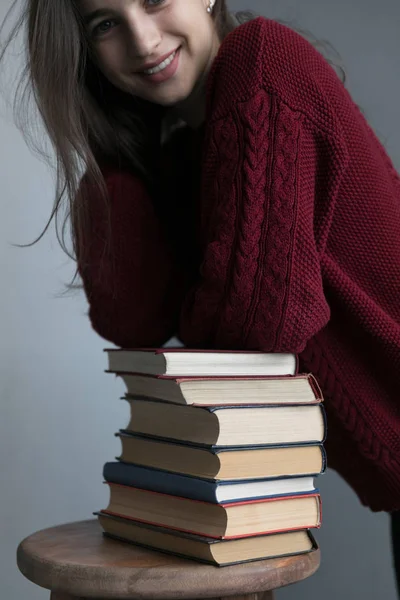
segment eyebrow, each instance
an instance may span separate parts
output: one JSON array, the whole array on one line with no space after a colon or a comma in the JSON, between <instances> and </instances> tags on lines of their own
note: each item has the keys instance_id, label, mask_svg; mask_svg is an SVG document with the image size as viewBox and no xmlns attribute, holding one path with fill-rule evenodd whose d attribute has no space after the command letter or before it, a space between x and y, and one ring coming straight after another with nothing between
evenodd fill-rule
<instances>
[{"instance_id":1,"label":"eyebrow","mask_svg":"<svg viewBox=\"0 0 400 600\"><path fill-rule=\"evenodd\" d=\"M88 25L94 20L97 18L101 18L102 17L107 16L111 13L109 9L102 8L104 9L97 9L89 13L84 16L84 21L86 25Z\"/></svg>"}]
</instances>

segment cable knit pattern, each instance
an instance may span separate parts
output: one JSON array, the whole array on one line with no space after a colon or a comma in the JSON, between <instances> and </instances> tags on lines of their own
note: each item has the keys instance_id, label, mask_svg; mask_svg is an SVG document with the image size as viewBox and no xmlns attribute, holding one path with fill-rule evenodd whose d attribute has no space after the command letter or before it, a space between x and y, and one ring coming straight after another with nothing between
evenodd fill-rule
<instances>
[{"instance_id":1,"label":"cable knit pattern","mask_svg":"<svg viewBox=\"0 0 400 600\"><path fill-rule=\"evenodd\" d=\"M173 249L169 248L173 235L163 236L164 216L153 210L142 184L132 174L108 173L107 183L112 191L112 214L113 252L105 251L106 228L95 198L91 198L92 228L88 233L89 265L78 262L89 302L93 327L106 338L126 347L167 342L167 334L174 331L187 347L298 352L301 370L314 372L323 391L328 417L328 462L349 482L363 503L375 510L400 510L400 178L389 156L331 67L312 45L290 29L263 17L238 27L224 40L207 81L207 116L202 138L197 132L180 155L170 199L166 184L164 201L170 206L174 231L182 231ZM189 189L186 173L201 163L201 189ZM189 259L179 262L191 271L184 273L173 262L180 253Z\"/></svg>"},{"instance_id":2,"label":"cable knit pattern","mask_svg":"<svg viewBox=\"0 0 400 600\"><path fill-rule=\"evenodd\" d=\"M259 140L248 138L245 142L247 151L245 157L253 155L253 161L257 161L259 171L261 166L266 175L264 190L254 190L254 194L264 199L264 203L269 202L270 206L261 206L264 215L256 281L257 286L254 291L252 311L248 316L245 337L247 346L256 346L258 341L254 337L254 332L261 329L268 332L269 339L265 340L266 347L273 348L279 345L279 335L285 320L284 312L287 306L287 295L290 283L290 266L293 255L294 232L296 215L296 196L297 170L299 166L299 115L292 115L285 106L279 107L275 98L270 98L277 113L269 116L273 118L270 128L275 124L275 131L269 134L270 146L267 150L270 155L270 162L265 170L265 162L250 149L261 146ZM247 180L244 184L244 189L249 186L254 170L248 170L245 165L244 171ZM263 130L258 128L259 135Z\"/></svg>"}]
</instances>

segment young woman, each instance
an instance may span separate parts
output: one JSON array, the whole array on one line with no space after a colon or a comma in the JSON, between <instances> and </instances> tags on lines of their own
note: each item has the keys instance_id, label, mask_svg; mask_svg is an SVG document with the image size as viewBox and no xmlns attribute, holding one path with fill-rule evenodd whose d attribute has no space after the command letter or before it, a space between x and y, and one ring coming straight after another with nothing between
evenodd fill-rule
<instances>
[{"instance_id":1,"label":"young woman","mask_svg":"<svg viewBox=\"0 0 400 600\"><path fill-rule=\"evenodd\" d=\"M229 14L224 0L29 0L27 6L28 73L33 84L35 98L57 154L60 177L56 209L65 190L70 201L75 255L89 304L91 324L100 335L120 346L160 346L175 334L189 347L299 353L301 370L315 373L324 393L329 422L328 461L352 485L362 503L377 511L400 510L400 178L386 152L328 61L304 37L278 22L259 17L239 25Z\"/></svg>"}]
</instances>

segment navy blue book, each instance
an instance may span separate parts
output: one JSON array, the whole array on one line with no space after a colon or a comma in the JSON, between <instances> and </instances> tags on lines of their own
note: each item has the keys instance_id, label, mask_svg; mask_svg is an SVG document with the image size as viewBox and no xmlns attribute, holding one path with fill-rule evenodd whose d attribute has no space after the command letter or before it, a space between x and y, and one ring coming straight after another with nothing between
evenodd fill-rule
<instances>
[{"instance_id":1,"label":"navy blue book","mask_svg":"<svg viewBox=\"0 0 400 600\"><path fill-rule=\"evenodd\" d=\"M121 439L122 451L118 460L143 466L206 479L225 481L238 480L283 478L305 476L315 476L326 471L326 452L321 444L257 446L237 447L218 447L197 445L131 434L121 432L116 435Z\"/></svg>"},{"instance_id":2,"label":"navy blue book","mask_svg":"<svg viewBox=\"0 0 400 600\"><path fill-rule=\"evenodd\" d=\"M168 472L161 470L143 467L138 465L119 462L107 462L102 470L105 481L176 496L212 503L226 503L270 497L303 495L307 493L316 493L319 491L315 488L313 477L305 477L285 479L273 479L217 482Z\"/></svg>"}]
</instances>

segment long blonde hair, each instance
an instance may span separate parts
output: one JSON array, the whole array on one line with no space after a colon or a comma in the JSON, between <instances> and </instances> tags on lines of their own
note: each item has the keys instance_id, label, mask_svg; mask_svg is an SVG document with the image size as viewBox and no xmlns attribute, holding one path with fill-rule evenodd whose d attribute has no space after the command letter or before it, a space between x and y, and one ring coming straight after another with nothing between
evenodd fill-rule
<instances>
[{"instance_id":1,"label":"long blonde hair","mask_svg":"<svg viewBox=\"0 0 400 600\"><path fill-rule=\"evenodd\" d=\"M31 148L41 153L28 126L29 102L33 99L55 153L56 185L54 204L50 217L40 236L27 246L35 244L45 233L54 217L56 228L56 235L63 250L74 259L85 248L78 248L78 240L83 240L87 219L85 194L77 194L83 173L89 184L98 186L103 199L107 202L107 193L101 169L102 161L140 173L151 189L154 179L153 163L160 146L160 130L164 109L124 93L108 82L92 60L89 40L75 0L26 0L20 16L0 52L0 63L4 58L8 47L22 29L25 35L25 63L15 95L14 108L14 120ZM244 11L233 16L229 13L225 0L217 0L213 12L213 17L221 42L237 25L257 16ZM74 215L72 233L72 252L68 247L65 234L72 215ZM16 0L7 13L0 30L1 35L4 27L17 3ZM314 46L321 49L321 44L313 39ZM297 30L309 39L310 34Z\"/></svg>"}]
</instances>

